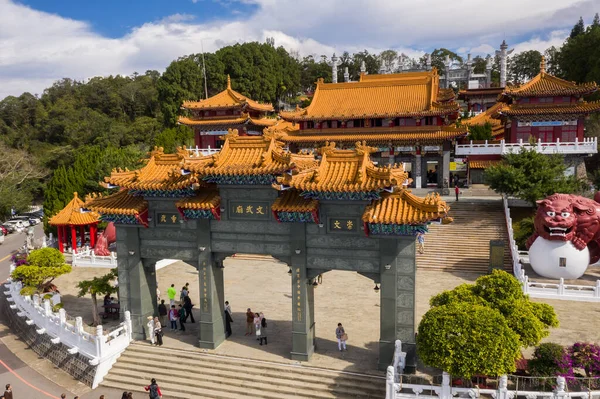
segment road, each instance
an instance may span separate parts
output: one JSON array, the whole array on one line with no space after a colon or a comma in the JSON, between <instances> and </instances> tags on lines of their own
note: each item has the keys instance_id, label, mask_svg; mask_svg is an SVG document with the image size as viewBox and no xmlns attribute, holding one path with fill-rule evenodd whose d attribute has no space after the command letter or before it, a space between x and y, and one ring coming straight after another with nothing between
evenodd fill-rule
<instances>
[{"instance_id":1,"label":"road","mask_svg":"<svg viewBox=\"0 0 600 399\"><path fill-rule=\"evenodd\" d=\"M47 398L60 399L61 394L66 393L68 399L75 398L74 394L69 392L56 383L48 379L31 368L12 353L0 339L0 395L4 390L4 386L9 383L13 386L14 398L20 399ZM0 247L0 283L8 278L12 255L25 244L25 233L13 233L5 237L5 241ZM121 398L121 393L114 390L109 390L102 388L82 395L80 399L87 399L98 398L101 393L105 395L106 399ZM35 239L43 237L42 225L35 226ZM0 325L0 338L6 335L6 326ZM2 324L1 313L0 311L0 324Z\"/></svg>"}]
</instances>

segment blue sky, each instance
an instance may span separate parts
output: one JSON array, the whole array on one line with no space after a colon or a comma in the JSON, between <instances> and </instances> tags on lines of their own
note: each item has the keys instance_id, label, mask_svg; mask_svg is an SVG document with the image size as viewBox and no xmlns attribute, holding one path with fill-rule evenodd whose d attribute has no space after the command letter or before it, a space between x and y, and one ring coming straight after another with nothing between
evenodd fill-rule
<instances>
[{"instance_id":1,"label":"blue sky","mask_svg":"<svg viewBox=\"0 0 600 399\"><path fill-rule=\"evenodd\" d=\"M201 23L221 19L234 19L252 12L257 9L257 5L242 2L207 0L158 0L152 1L130 0L21 0L20 3L41 11L56 14L68 18L89 22L92 30L107 37L114 38L122 37L134 28L148 22L158 21L176 14L188 16L190 21Z\"/></svg>"},{"instance_id":2,"label":"blue sky","mask_svg":"<svg viewBox=\"0 0 600 399\"><path fill-rule=\"evenodd\" d=\"M184 55L206 51L213 52L224 46L247 41L264 42L266 38L274 38L276 46L283 46L295 56L339 54L343 51L355 52L365 50L378 53L390 48L413 57L419 57L435 48L445 47L466 55L492 55L504 39L517 52L533 49L543 51L552 45L560 46L581 15L588 24L600 9L600 0L506 0L498 1L464 0L453 2L446 0L21 0L0 0L0 98L25 92L40 94L56 80L66 77L83 80L96 76L139 73L152 69L162 72L172 60Z\"/></svg>"}]
</instances>

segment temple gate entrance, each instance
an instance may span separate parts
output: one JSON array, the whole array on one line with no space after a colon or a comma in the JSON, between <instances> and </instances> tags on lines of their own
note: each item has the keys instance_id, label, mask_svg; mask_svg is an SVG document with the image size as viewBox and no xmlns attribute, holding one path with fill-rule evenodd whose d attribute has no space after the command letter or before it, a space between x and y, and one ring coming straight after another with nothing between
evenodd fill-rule
<instances>
[{"instance_id":1,"label":"temple gate entrance","mask_svg":"<svg viewBox=\"0 0 600 399\"><path fill-rule=\"evenodd\" d=\"M200 312L198 346L213 350L225 340L223 260L236 253L270 255L291 267L292 318L291 359L308 362L315 349L314 279L330 270L355 271L380 284L380 307L379 368L384 369L391 363L396 339L402 340L407 356L408 371L415 368L415 235L426 230L427 222L447 217L447 206L437 195L421 199L401 188L408 178L401 167L375 167L368 156L374 149L357 143L355 150L338 150L332 145L321 149L322 158L316 161L313 155L287 154L273 136L241 137L232 131L219 155L191 159L181 152L173 155L155 152L145 167L136 172L115 172L106 182L129 189L91 202L88 207L110 216L118 203L131 214L136 210L135 222L117 224L117 248L121 309L131 311L135 339L144 339L146 317L156 315L156 280L153 263L162 258L179 259L197 268L199 274Z\"/></svg>"}]
</instances>

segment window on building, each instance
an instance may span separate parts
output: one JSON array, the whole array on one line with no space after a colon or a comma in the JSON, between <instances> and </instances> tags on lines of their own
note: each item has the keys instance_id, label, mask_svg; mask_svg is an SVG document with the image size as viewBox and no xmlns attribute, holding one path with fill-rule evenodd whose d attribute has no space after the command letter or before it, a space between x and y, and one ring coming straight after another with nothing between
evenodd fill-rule
<instances>
[{"instance_id":1,"label":"window on building","mask_svg":"<svg viewBox=\"0 0 600 399\"><path fill-rule=\"evenodd\" d=\"M337 128L341 126L341 122L336 120L335 121L331 121L331 128Z\"/></svg>"},{"instance_id":2,"label":"window on building","mask_svg":"<svg viewBox=\"0 0 600 399\"><path fill-rule=\"evenodd\" d=\"M382 127L383 125L383 120L379 118L377 119L373 119L371 123L371 126L374 127Z\"/></svg>"},{"instance_id":3,"label":"window on building","mask_svg":"<svg viewBox=\"0 0 600 399\"><path fill-rule=\"evenodd\" d=\"M554 140L554 127L550 126L543 126L538 128L538 139L542 141L543 142L553 142Z\"/></svg>"},{"instance_id":4,"label":"window on building","mask_svg":"<svg viewBox=\"0 0 600 399\"><path fill-rule=\"evenodd\" d=\"M518 101L518 104L525 104L530 103L530 99L528 98L523 98Z\"/></svg>"},{"instance_id":5,"label":"window on building","mask_svg":"<svg viewBox=\"0 0 600 399\"><path fill-rule=\"evenodd\" d=\"M571 97L562 97L562 102L565 103L570 103L571 101Z\"/></svg>"},{"instance_id":6,"label":"window on building","mask_svg":"<svg viewBox=\"0 0 600 399\"><path fill-rule=\"evenodd\" d=\"M524 142L528 142L531 134L531 127L527 126L522 126L524 127L517 127L516 136L515 138L517 142L521 140Z\"/></svg>"},{"instance_id":7,"label":"window on building","mask_svg":"<svg viewBox=\"0 0 600 399\"><path fill-rule=\"evenodd\" d=\"M562 142L574 142L577 136L577 127L578 126L575 125L571 126L562 126L561 137L562 138L560 138Z\"/></svg>"},{"instance_id":8,"label":"window on building","mask_svg":"<svg viewBox=\"0 0 600 399\"><path fill-rule=\"evenodd\" d=\"M394 124L396 126L405 126L405 118L396 118Z\"/></svg>"},{"instance_id":9,"label":"window on building","mask_svg":"<svg viewBox=\"0 0 600 399\"><path fill-rule=\"evenodd\" d=\"M538 101L540 103L552 103L554 102L554 98L552 97L540 97Z\"/></svg>"},{"instance_id":10,"label":"window on building","mask_svg":"<svg viewBox=\"0 0 600 399\"><path fill-rule=\"evenodd\" d=\"M320 124L322 129L326 129L330 127L330 125L329 127L330 121L321 121Z\"/></svg>"},{"instance_id":11,"label":"window on building","mask_svg":"<svg viewBox=\"0 0 600 399\"><path fill-rule=\"evenodd\" d=\"M404 119L405 123L405 126L416 126L416 120L413 118L406 118Z\"/></svg>"},{"instance_id":12,"label":"window on building","mask_svg":"<svg viewBox=\"0 0 600 399\"><path fill-rule=\"evenodd\" d=\"M353 127L364 127L364 120L362 119L354 119L353 122Z\"/></svg>"},{"instance_id":13,"label":"window on building","mask_svg":"<svg viewBox=\"0 0 600 399\"><path fill-rule=\"evenodd\" d=\"M306 129L313 129L314 127L314 121L307 121L306 124Z\"/></svg>"}]
</instances>

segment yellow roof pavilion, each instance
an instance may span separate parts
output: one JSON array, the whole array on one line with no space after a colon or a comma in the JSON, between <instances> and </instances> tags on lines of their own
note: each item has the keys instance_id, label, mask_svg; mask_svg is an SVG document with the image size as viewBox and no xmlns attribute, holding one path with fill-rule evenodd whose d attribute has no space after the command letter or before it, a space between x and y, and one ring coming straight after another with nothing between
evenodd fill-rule
<instances>
[{"instance_id":1,"label":"yellow roof pavilion","mask_svg":"<svg viewBox=\"0 0 600 399\"><path fill-rule=\"evenodd\" d=\"M84 203L78 196L78 192L73 192L73 199L60 211L55 215L51 217L48 223L53 226L64 225L88 225L98 223L99 219L99 215L95 212L89 212L85 211Z\"/></svg>"}]
</instances>

